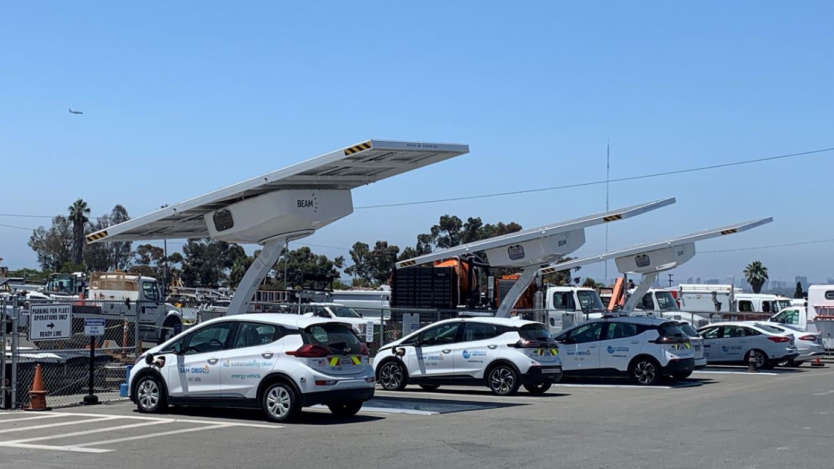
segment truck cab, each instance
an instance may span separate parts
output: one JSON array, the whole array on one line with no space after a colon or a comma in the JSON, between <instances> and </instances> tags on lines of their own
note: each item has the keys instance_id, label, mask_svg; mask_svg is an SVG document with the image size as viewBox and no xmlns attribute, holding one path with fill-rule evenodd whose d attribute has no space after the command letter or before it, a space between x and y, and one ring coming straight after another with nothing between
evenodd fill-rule
<instances>
[{"instance_id":1,"label":"truck cab","mask_svg":"<svg viewBox=\"0 0 834 469\"><path fill-rule=\"evenodd\" d=\"M601 317L606 311L598 292L592 288L561 286L546 287L544 304L546 317L544 320L551 334L556 334L588 319Z\"/></svg>"},{"instance_id":2,"label":"truck cab","mask_svg":"<svg viewBox=\"0 0 834 469\"><path fill-rule=\"evenodd\" d=\"M102 314L123 316L129 320L138 317L139 321L139 340L156 343L161 343L174 335L182 326L182 317L179 311L171 305L164 303L157 280L151 277L117 272L109 272L103 273L93 272L91 278L88 294L88 304L100 307Z\"/></svg>"},{"instance_id":3,"label":"truck cab","mask_svg":"<svg viewBox=\"0 0 834 469\"><path fill-rule=\"evenodd\" d=\"M71 274L61 273L55 273L50 275L41 292L53 299L77 299L83 294L86 287L86 275L81 272L76 272Z\"/></svg>"}]
</instances>

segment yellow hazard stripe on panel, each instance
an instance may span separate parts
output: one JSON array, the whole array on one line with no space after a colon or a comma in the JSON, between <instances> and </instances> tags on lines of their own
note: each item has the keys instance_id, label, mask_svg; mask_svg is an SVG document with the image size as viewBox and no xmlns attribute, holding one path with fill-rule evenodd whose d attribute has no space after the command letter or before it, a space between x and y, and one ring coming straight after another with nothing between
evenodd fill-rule
<instances>
[{"instance_id":1,"label":"yellow hazard stripe on panel","mask_svg":"<svg viewBox=\"0 0 834 469\"><path fill-rule=\"evenodd\" d=\"M90 242L98 240L104 238L108 236L108 234L106 230L91 234L87 236L86 237L87 242Z\"/></svg>"},{"instance_id":2,"label":"yellow hazard stripe on panel","mask_svg":"<svg viewBox=\"0 0 834 469\"><path fill-rule=\"evenodd\" d=\"M737 229L729 229L727 230L723 230L721 231L721 235L725 235L737 233Z\"/></svg>"},{"instance_id":3,"label":"yellow hazard stripe on panel","mask_svg":"<svg viewBox=\"0 0 834 469\"><path fill-rule=\"evenodd\" d=\"M686 349L690 349L691 347L691 345L688 341L686 344L685 342L685 347Z\"/></svg>"},{"instance_id":4,"label":"yellow hazard stripe on panel","mask_svg":"<svg viewBox=\"0 0 834 469\"><path fill-rule=\"evenodd\" d=\"M406 267L411 266L416 264L416 261L412 260L408 260L406 261L401 262L398 264L402 267Z\"/></svg>"},{"instance_id":5,"label":"yellow hazard stripe on panel","mask_svg":"<svg viewBox=\"0 0 834 469\"><path fill-rule=\"evenodd\" d=\"M351 155L371 148L371 141L366 141L366 142L350 147L344 150L344 155Z\"/></svg>"},{"instance_id":6,"label":"yellow hazard stripe on panel","mask_svg":"<svg viewBox=\"0 0 834 469\"><path fill-rule=\"evenodd\" d=\"M553 356L558 356L558 350L554 348L553 348L549 350Z\"/></svg>"},{"instance_id":7,"label":"yellow hazard stripe on panel","mask_svg":"<svg viewBox=\"0 0 834 469\"><path fill-rule=\"evenodd\" d=\"M549 268L541 269L541 273L544 274L549 274L557 271L558 270L554 267L547 267Z\"/></svg>"},{"instance_id":8,"label":"yellow hazard stripe on panel","mask_svg":"<svg viewBox=\"0 0 834 469\"><path fill-rule=\"evenodd\" d=\"M339 363L339 357L332 357L329 362L330 366L332 367L336 367Z\"/></svg>"},{"instance_id":9,"label":"yellow hazard stripe on panel","mask_svg":"<svg viewBox=\"0 0 834 469\"><path fill-rule=\"evenodd\" d=\"M353 362L355 365L359 365L361 364L361 360L359 356L352 356L351 358Z\"/></svg>"},{"instance_id":10,"label":"yellow hazard stripe on panel","mask_svg":"<svg viewBox=\"0 0 834 469\"><path fill-rule=\"evenodd\" d=\"M604 223L610 222L622 219L622 214L617 214L615 215L607 216L603 218Z\"/></svg>"}]
</instances>

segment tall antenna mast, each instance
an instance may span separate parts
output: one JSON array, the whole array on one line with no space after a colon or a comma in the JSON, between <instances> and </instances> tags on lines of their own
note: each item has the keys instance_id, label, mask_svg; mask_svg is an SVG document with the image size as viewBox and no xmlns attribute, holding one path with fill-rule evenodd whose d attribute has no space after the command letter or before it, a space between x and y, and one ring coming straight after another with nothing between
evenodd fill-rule
<instances>
[{"instance_id":1,"label":"tall antenna mast","mask_svg":"<svg viewBox=\"0 0 834 469\"><path fill-rule=\"evenodd\" d=\"M610 169L610 138L607 142L606 169L606 212L610 211L609 204L609 191ZM608 252L608 234L609 228L607 223L605 226L605 252ZM608 280L608 260L606 260L604 267L604 278L603 282L607 284Z\"/></svg>"}]
</instances>

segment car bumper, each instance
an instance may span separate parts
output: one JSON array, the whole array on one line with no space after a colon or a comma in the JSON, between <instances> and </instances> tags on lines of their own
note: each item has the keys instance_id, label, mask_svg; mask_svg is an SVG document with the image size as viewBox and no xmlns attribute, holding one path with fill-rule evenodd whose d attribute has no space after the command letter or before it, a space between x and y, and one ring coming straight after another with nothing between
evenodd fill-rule
<instances>
[{"instance_id":1,"label":"car bumper","mask_svg":"<svg viewBox=\"0 0 834 469\"><path fill-rule=\"evenodd\" d=\"M707 360L704 356L700 358L696 358L694 361L694 369L697 370L705 368L707 365Z\"/></svg>"},{"instance_id":2,"label":"car bumper","mask_svg":"<svg viewBox=\"0 0 834 469\"><path fill-rule=\"evenodd\" d=\"M691 372L695 369L695 358L688 358L686 359L680 359L671 361L664 367L662 367L662 373L665 375L670 375L681 374Z\"/></svg>"},{"instance_id":3,"label":"car bumper","mask_svg":"<svg viewBox=\"0 0 834 469\"><path fill-rule=\"evenodd\" d=\"M793 360L794 360L801 355L798 353L793 353L784 356L780 358L774 360L774 363Z\"/></svg>"},{"instance_id":4,"label":"car bumper","mask_svg":"<svg viewBox=\"0 0 834 469\"><path fill-rule=\"evenodd\" d=\"M810 349L806 350L799 350L799 356L793 361L797 362L801 362L810 360L816 357L822 357L824 354L824 349L821 345L819 348Z\"/></svg>"},{"instance_id":5,"label":"car bumper","mask_svg":"<svg viewBox=\"0 0 834 469\"><path fill-rule=\"evenodd\" d=\"M372 384L371 387L334 390L305 393L301 395L301 406L306 407L322 404L325 405L338 403L351 402L364 402L373 398L374 394L374 388Z\"/></svg>"},{"instance_id":6,"label":"car bumper","mask_svg":"<svg viewBox=\"0 0 834 469\"><path fill-rule=\"evenodd\" d=\"M531 367L528 372L521 375L520 378L522 385L528 385L548 383L554 383L561 380L563 373L562 367L559 365L552 365L554 366ZM555 370L552 372L549 370Z\"/></svg>"}]
</instances>

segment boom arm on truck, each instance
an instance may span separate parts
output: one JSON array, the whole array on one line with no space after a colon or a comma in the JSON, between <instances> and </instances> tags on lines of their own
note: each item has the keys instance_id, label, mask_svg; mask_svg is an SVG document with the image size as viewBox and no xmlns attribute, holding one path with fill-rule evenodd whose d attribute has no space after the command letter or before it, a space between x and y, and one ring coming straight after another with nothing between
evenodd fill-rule
<instances>
[{"instance_id":1,"label":"boom arm on truck","mask_svg":"<svg viewBox=\"0 0 834 469\"><path fill-rule=\"evenodd\" d=\"M317 230L352 213L353 209L351 190L355 188L468 153L468 145L376 140L369 140L364 142L323 155L168 207L88 235L87 243L122 241L194 238L210 238L238 244L259 244L263 246L262 253L247 270L229 306L227 314L238 314L247 312L257 287L278 259L285 242L311 235Z\"/></svg>"}]
</instances>

